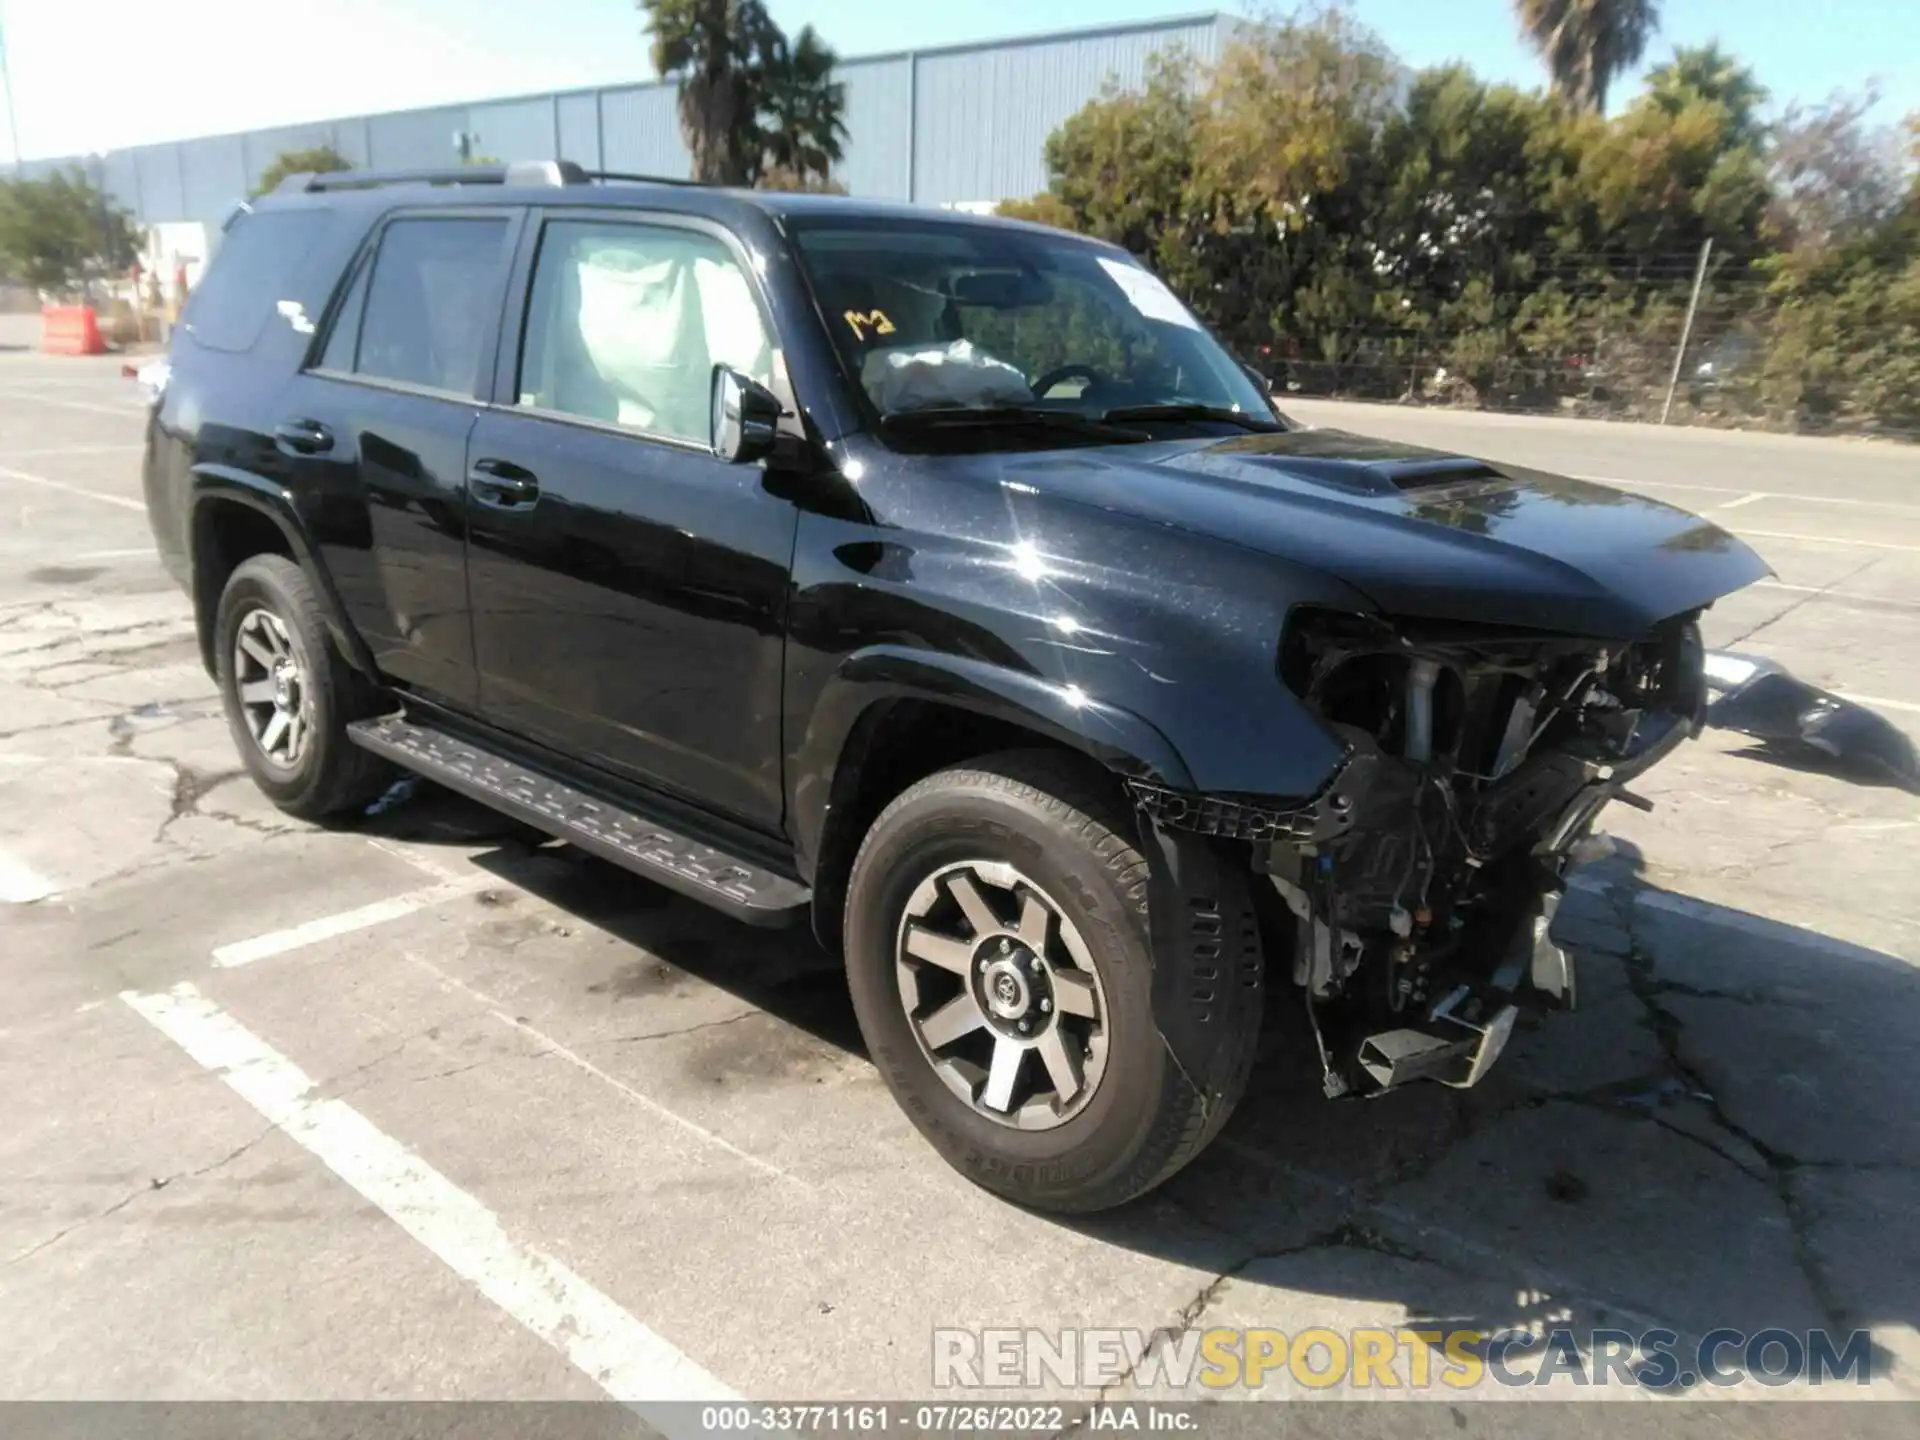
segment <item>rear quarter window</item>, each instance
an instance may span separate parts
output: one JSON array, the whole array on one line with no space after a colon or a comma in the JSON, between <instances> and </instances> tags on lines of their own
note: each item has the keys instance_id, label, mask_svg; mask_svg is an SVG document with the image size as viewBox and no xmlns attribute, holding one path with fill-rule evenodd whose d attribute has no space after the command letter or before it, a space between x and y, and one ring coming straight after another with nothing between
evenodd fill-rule
<instances>
[{"instance_id":1,"label":"rear quarter window","mask_svg":"<svg viewBox=\"0 0 1920 1440\"><path fill-rule=\"evenodd\" d=\"M182 318L182 326L199 346L216 351L243 352L251 350L282 300L292 298L295 275L336 217L333 211L319 209L256 212L243 216L225 236L205 277L193 292Z\"/></svg>"}]
</instances>

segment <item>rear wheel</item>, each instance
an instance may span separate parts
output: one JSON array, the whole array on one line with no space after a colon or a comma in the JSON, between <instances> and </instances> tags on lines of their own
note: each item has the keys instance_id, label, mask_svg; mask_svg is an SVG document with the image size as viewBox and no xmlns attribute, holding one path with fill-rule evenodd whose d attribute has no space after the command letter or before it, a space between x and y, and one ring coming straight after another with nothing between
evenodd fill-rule
<instances>
[{"instance_id":1,"label":"rear wheel","mask_svg":"<svg viewBox=\"0 0 1920 1440\"><path fill-rule=\"evenodd\" d=\"M234 741L253 780L281 810L302 818L315 819L370 804L390 780L393 772L385 762L347 740L346 724L380 712L380 691L340 657L324 624L319 602L304 571L289 558L262 554L240 564L228 580L215 618L215 651L218 680Z\"/></svg>"},{"instance_id":2,"label":"rear wheel","mask_svg":"<svg viewBox=\"0 0 1920 1440\"><path fill-rule=\"evenodd\" d=\"M974 1181L1024 1204L1071 1213L1109 1208L1153 1188L1192 1158L1223 1122L1250 1068L1262 997L1257 989L1228 997L1215 1028L1233 1075L1224 1092L1204 1097L1169 1054L1156 1013L1148 925L1148 863L1128 836L1130 817L1104 772L1072 755L1037 750L1005 754L937 773L905 791L877 819L853 864L845 926L850 988L869 1051L908 1116L949 1162Z\"/></svg>"}]
</instances>

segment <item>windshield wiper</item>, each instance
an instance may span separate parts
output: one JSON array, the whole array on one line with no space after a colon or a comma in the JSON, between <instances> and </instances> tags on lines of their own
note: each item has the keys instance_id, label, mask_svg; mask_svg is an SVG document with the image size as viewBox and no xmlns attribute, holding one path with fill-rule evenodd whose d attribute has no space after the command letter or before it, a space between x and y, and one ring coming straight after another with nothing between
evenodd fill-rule
<instances>
[{"instance_id":1,"label":"windshield wiper","mask_svg":"<svg viewBox=\"0 0 1920 1440\"><path fill-rule=\"evenodd\" d=\"M1285 428L1271 418L1243 411L1198 403L1163 403L1123 406L1107 410L1097 418L1102 422L1169 420L1201 420L1231 423L1245 429L1264 432L1277 431Z\"/></svg>"},{"instance_id":2,"label":"windshield wiper","mask_svg":"<svg viewBox=\"0 0 1920 1440\"><path fill-rule=\"evenodd\" d=\"M975 407L946 406L884 413L881 418L883 426L900 430L921 430L952 427L984 428L1029 426L1062 430L1115 443L1140 443L1148 438L1140 433L1106 423L1107 416L1096 418L1076 411L1033 406L1005 406Z\"/></svg>"}]
</instances>

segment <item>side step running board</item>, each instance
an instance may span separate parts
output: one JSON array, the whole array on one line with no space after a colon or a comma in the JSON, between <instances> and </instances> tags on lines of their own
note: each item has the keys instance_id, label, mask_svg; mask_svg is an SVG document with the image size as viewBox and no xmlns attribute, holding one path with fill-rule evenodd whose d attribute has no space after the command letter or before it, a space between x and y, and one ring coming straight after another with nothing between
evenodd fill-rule
<instances>
[{"instance_id":1,"label":"side step running board","mask_svg":"<svg viewBox=\"0 0 1920 1440\"><path fill-rule=\"evenodd\" d=\"M456 736L394 715L349 725L348 736L355 743L429 779L490 806L595 855L754 925L783 926L802 920L812 897L806 885L678 833L638 812L623 809Z\"/></svg>"}]
</instances>

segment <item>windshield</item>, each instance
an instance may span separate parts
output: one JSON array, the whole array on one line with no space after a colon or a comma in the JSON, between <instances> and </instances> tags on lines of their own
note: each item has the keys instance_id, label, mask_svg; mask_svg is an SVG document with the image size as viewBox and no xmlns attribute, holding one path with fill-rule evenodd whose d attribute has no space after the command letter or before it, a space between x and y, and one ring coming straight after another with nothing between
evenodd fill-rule
<instances>
[{"instance_id":1,"label":"windshield","mask_svg":"<svg viewBox=\"0 0 1920 1440\"><path fill-rule=\"evenodd\" d=\"M796 217L789 224L836 348L883 420L936 419L958 412L1058 411L1062 419L1201 424L1223 420L1275 425L1275 413L1260 388L1161 281L1123 255L1067 237L975 223ZM1071 424L1045 427L1047 436L1072 437ZM1143 406L1159 413L1134 415Z\"/></svg>"}]
</instances>

